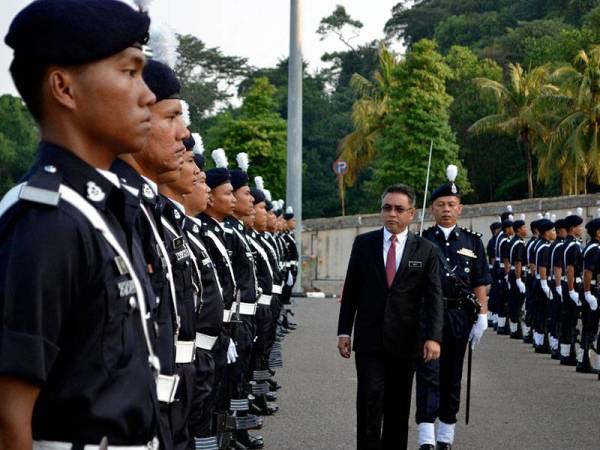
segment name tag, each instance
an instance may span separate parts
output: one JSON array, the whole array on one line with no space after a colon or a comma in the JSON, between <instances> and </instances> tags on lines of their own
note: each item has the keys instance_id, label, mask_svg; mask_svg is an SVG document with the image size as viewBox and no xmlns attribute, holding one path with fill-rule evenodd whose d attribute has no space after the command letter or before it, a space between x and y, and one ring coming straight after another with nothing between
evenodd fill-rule
<instances>
[{"instance_id":1,"label":"name tag","mask_svg":"<svg viewBox=\"0 0 600 450\"><path fill-rule=\"evenodd\" d=\"M175 252L175 255L178 263L189 258L189 253L187 249L185 248Z\"/></svg>"},{"instance_id":2,"label":"name tag","mask_svg":"<svg viewBox=\"0 0 600 450\"><path fill-rule=\"evenodd\" d=\"M211 264L212 262L210 258L206 258L202 260L202 265L207 266Z\"/></svg>"},{"instance_id":3,"label":"name tag","mask_svg":"<svg viewBox=\"0 0 600 450\"><path fill-rule=\"evenodd\" d=\"M136 293L136 289L133 280L128 280L126 281L122 281L117 284L117 285L119 292L119 297L123 297L130 296Z\"/></svg>"},{"instance_id":4,"label":"name tag","mask_svg":"<svg viewBox=\"0 0 600 450\"><path fill-rule=\"evenodd\" d=\"M409 261L408 265L410 269L411 268L421 268L423 267L423 263L420 261Z\"/></svg>"}]
</instances>

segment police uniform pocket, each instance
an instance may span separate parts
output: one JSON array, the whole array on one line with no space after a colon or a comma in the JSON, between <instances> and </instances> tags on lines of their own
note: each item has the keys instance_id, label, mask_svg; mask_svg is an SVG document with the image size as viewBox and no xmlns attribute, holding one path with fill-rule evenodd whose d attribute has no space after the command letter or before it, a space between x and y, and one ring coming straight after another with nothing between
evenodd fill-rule
<instances>
[{"instance_id":1,"label":"police uniform pocket","mask_svg":"<svg viewBox=\"0 0 600 450\"><path fill-rule=\"evenodd\" d=\"M120 275L105 281L106 314L102 336L102 350L104 363L108 371L113 372L127 369L133 356L134 338L134 327L135 317L134 312L137 307L137 297L135 287L132 280L126 275Z\"/></svg>"}]
</instances>

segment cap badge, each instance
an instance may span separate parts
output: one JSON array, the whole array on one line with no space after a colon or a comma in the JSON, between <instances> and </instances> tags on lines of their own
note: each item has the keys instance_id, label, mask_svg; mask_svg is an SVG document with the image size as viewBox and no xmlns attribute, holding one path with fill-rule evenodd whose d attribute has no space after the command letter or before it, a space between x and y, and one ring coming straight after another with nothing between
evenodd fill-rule
<instances>
[{"instance_id":1,"label":"cap badge","mask_svg":"<svg viewBox=\"0 0 600 450\"><path fill-rule=\"evenodd\" d=\"M175 218L175 219L179 220L181 217L181 216L178 210L175 209L173 213L173 214Z\"/></svg>"},{"instance_id":2,"label":"cap badge","mask_svg":"<svg viewBox=\"0 0 600 450\"><path fill-rule=\"evenodd\" d=\"M458 191L456 185L453 183L452 182L451 191L453 194L457 194Z\"/></svg>"},{"instance_id":3,"label":"cap badge","mask_svg":"<svg viewBox=\"0 0 600 450\"><path fill-rule=\"evenodd\" d=\"M149 200L154 198L154 193L153 193L151 188L146 184L144 184L142 188L142 194L144 198L149 199Z\"/></svg>"},{"instance_id":4,"label":"cap badge","mask_svg":"<svg viewBox=\"0 0 600 450\"><path fill-rule=\"evenodd\" d=\"M100 202L104 200L106 196L104 192L97 184L92 181L88 181L90 182L87 182L87 198L92 201L95 202Z\"/></svg>"},{"instance_id":5,"label":"cap badge","mask_svg":"<svg viewBox=\"0 0 600 450\"><path fill-rule=\"evenodd\" d=\"M199 229L198 225L194 225L193 228L193 232L195 233L199 233L200 229Z\"/></svg>"}]
</instances>

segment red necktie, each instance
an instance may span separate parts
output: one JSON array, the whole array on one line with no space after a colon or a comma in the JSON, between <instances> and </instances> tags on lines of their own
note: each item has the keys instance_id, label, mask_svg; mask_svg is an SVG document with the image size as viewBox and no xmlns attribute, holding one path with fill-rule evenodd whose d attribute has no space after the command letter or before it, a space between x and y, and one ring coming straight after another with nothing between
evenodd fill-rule
<instances>
[{"instance_id":1,"label":"red necktie","mask_svg":"<svg viewBox=\"0 0 600 450\"><path fill-rule=\"evenodd\" d=\"M397 238L396 235L392 235L390 239L390 246L387 255L385 268L386 272L386 276L388 284L388 287L391 287L393 281L396 273L396 242Z\"/></svg>"}]
</instances>

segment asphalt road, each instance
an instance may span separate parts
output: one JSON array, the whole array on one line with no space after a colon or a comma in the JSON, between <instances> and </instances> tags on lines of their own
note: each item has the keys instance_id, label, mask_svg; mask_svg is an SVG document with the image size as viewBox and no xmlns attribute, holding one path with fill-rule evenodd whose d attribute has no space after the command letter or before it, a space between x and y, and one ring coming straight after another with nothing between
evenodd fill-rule
<instances>
[{"instance_id":1,"label":"asphalt road","mask_svg":"<svg viewBox=\"0 0 600 450\"><path fill-rule=\"evenodd\" d=\"M474 356L471 425L465 426L462 411L459 417L454 448L459 449L515 450L544 449L568 450L583 449L600 450L600 383L595 375L577 374L572 367L561 366L546 355L535 354L528 345L498 335L488 330ZM274 416L266 418L264 429L260 431L268 450L355 449L355 411L354 406L356 379L353 361L341 359L337 353L335 333L339 306L336 299L297 299L296 314L298 329L286 337L283 347L284 368L278 371L276 379L284 386L279 392L280 411ZM416 425L411 423L409 447L416 449Z\"/></svg>"}]
</instances>

